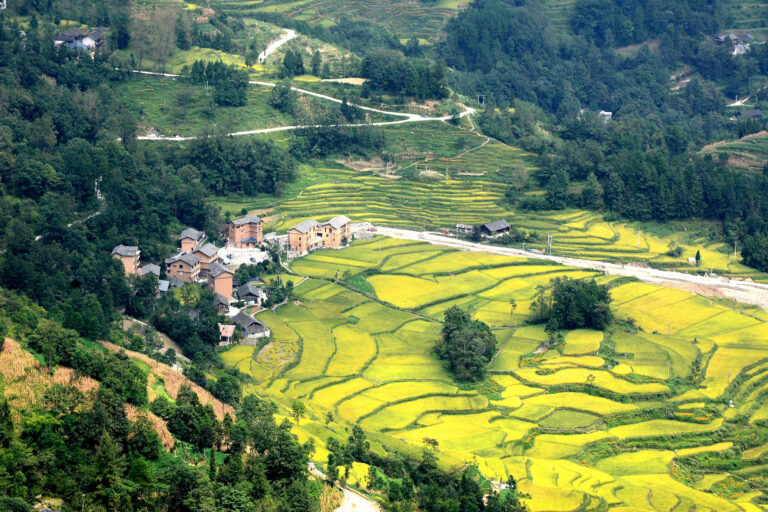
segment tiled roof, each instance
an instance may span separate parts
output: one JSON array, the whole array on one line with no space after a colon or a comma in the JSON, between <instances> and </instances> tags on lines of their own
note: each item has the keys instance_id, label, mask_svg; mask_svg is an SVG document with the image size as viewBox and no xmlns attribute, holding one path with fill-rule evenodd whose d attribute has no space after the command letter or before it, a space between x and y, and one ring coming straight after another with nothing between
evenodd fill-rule
<instances>
[{"instance_id":1,"label":"tiled roof","mask_svg":"<svg viewBox=\"0 0 768 512\"><path fill-rule=\"evenodd\" d=\"M255 215L249 215L233 220L231 224L238 225L243 225L253 223L261 223L262 221L259 216Z\"/></svg>"},{"instance_id":2,"label":"tiled roof","mask_svg":"<svg viewBox=\"0 0 768 512\"><path fill-rule=\"evenodd\" d=\"M210 258L217 254L219 250L213 243L207 243L197 248L192 252L199 252Z\"/></svg>"},{"instance_id":3,"label":"tiled roof","mask_svg":"<svg viewBox=\"0 0 768 512\"><path fill-rule=\"evenodd\" d=\"M350 219L344 215L340 215L333 218L326 222L325 224L331 226L336 229L338 229L349 223Z\"/></svg>"},{"instance_id":4,"label":"tiled roof","mask_svg":"<svg viewBox=\"0 0 768 512\"><path fill-rule=\"evenodd\" d=\"M111 254L113 255L117 254L121 256L129 257L133 256L137 256L140 252L138 246L126 246L121 244L115 247L114 247Z\"/></svg>"},{"instance_id":5,"label":"tiled roof","mask_svg":"<svg viewBox=\"0 0 768 512\"><path fill-rule=\"evenodd\" d=\"M210 276L214 278L222 274L226 273L233 274L233 273L223 266L215 262L209 266L208 272Z\"/></svg>"},{"instance_id":6,"label":"tiled roof","mask_svg":"<svg viewBox=\"0 0 768 512\"><path fill-rule=\"evenodd\" d=\"M181 261L192 267L199 265L200 259L192 253L185 252L176 255L170 258L165 260L166 265L169 265L177 261Z\"/></svg>"},{"instance_id":7,"label":"tiled roof","mask_svg":"<svg viewBox=\"0 0 768 512\"><path fill-rule=\"evenodd\" d=\"M488 231L493 232L499 231L503 229L506 229L511 227L509 223L505 219L500 219L484 225L484 226Z\"/></svg>"},{"instance_id":8,"label":"tiled roof","mask_svg":"<svg viewBox=\"0 0 768 512\"><path fill-rule=\"evenodd\" d=\"M318 222L313 219L308 219L294 226L289 229L298 231L301 233L308 233L312 229L320 226Z\"/></svg>"},{"instance_id":9,"label":"tiled roof","mask_svg":"<svg viewBox=\"0 0 768 512\"><path fill-rule=\"evenodd\" d=\"M181 232L180 238L183 239L189 238L196 241L200 240L204 237L205 233L201 231L197 230L193 228L187 228Z\"/></svg>"}]
</instances>

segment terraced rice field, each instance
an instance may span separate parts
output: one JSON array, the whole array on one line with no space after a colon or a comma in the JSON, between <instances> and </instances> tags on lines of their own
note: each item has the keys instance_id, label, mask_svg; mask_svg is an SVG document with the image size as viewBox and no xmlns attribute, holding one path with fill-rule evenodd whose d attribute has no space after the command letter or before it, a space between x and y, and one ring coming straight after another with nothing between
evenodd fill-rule
<instances>
[{"instance_id":1,"label":"terraced rice field","mask_svg":"<svg viewBox=\"0 0 768 512\"><path fill-rule=\"evenodd\" d=\"M344 440L351 425L357 424L367 431L377 450L400 450L418 457L426 437L438 441L437 457L448 466L474 463L487 478L515 476L532 511L633 509L646 510L759 510L752 499L761 494L768 455L768 406L768 314L758 309L720 303L685 292L619 280L612 289L613 309L620 322L604 332L581 330L565 333L563 344L545 347L548 336L542 325L528 325L530 299L555 276L604 280L597 274L529 260L460 252L411 241L379 237L355 242L347 249L317 252L292 262L292 270L310 277L295 289L299 301L258 315L274 331L271 343L256 355L250 347L235 346L222 353L223 362L255 377L259 384L252 390L286 404L295 398L307 402L309 413L300 430L302 440L314 439L319 448L314 459L325 464L324 442L332 435ZM492 326L500 347L490 369L496 389L458 386L431 350L440 335L442 314L455 303ZM697 457L721 457L739 470L684 474L678 467ZM740 478L755 486L753 493L730 494L727 478ZM374 293L362 294L335 278L342 275L367 282ZM367 468L355 467L349 478L358 482L366 477ZM748 434L733 434L738 429L747 429L750 421L756 427ZM329 426L322 421L328 411L335 418Z\"/></svg>"}]
</instances>

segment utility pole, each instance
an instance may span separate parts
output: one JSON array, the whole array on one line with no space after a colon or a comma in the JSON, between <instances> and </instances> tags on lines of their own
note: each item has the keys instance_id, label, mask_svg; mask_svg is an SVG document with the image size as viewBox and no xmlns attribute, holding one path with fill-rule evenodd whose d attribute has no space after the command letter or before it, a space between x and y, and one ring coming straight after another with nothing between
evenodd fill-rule
<instances>
[{"instance_id":1,"label":"utility pole","mask_svg":"<svg viewBox=\"0 0 768 512\"><path fill-rule=\"evenodd\" d=\"M548 234L547 239L547 249L550 255L552 254L552 238L553 240L552 234Z\"/></svg>"},{"instance_id":2,"label":"utility pole","mask_svg":"<svg viewBox=\"0 0 768 512\"><path fill-rule=\"evenodd\" d=\"M737 241L734 241L734 256L733 254L734 261L737 257Z\"/></svg>"}]
</instances>

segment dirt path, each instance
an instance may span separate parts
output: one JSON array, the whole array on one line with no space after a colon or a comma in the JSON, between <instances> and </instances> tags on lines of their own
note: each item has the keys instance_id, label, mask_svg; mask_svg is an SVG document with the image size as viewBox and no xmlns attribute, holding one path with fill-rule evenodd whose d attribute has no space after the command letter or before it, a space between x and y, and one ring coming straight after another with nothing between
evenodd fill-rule
<instances>
[{"instance_id":1,"label":"dirt path","mask_svg":"<svg viewBox=\"0 0 768 512\"><path fill-rule=\"evenodd\" d=\"M768 284L730 280L726 278L697 276L680 272L658 270L651 268L589 260L540 254L507 247L501 247L469 242L427 232L420 232L396 228L377 227L377 233L395 238L414 240L419 240L436 245L441 245L468 251L542 259L552 261L573 267L601 271L611 275L634 277L646 283L685 290L692 293L729 299L738 302L752 304L768 310Z\"/></svg>"},{"instance_id":2,"label":"dirt path","mask_svg":"<svg viewBox=\"0 0 768 512\"><path fill-rule=\"evenodd\" d=\"M350 103L350 106L363 110L403 118L401 120L370 123L364 123L333 125L295 125L251 130L228 133L227 136L235 136L252 135L311 128L344 127L386 126L417 122L446 122L454 116L429 117L417 114L382 110ZM295 87L291 87L292 90L302 94L341 104L342 100L334 97ZM163 141L167 140L178 141L193 140L198 137L183 137L179 136L171 137L150 135L137 137L138 140L146 140ZM178 78L177 74L160 73L134 70L133 72L139 74L172 78ZM271 87L275 87L276 83L256 81L250 81L249 84ZM467 107L458 117L463 117L475 113L475 108Z\"/></svg>"},{"instance_id":3,"label":"dirt path","mask_svg":"<svg viewBox=\"0 0 768 512\"><path fill-rule=\"evenodd\" d=\"M171 339L165 334L159 331L155 330L157 337L163 344L163 352L169 348L173 348L176 353L176 357L180 360L188 362L190 361L183 353L183 351L180 345ZM123 319L123 329L129 329L131 325L137 324L144 328L149 327L145 322L126 316Z\"/></svg>"}]
</instances>

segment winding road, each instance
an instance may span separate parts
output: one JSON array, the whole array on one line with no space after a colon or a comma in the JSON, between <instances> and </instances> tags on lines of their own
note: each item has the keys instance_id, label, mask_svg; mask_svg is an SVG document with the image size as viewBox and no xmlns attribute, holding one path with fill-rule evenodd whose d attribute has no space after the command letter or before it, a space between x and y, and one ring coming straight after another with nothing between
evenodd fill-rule
<instances>
[{"instance_id":1,"label":"winding road","mask_svg":"<svg viewBox=\"0 0 768 512\"><path fill-rule=\"evenodd\" d=\"M286 33L284 36L269 43L269 44L265 50L259 54L258 59L258 63L264 63L269 55L275 52L279 47L293 39L298 35L294 30L290 29L285 29Z\"/></svg>"},{"instance_id":2,"label":"winding road","mask_svg":"<svg viewBox=\"0 0 768 512\"><path fill-rule=\"evenodd\" d=\"M360 493L344 486L338 485L344 495L342 503L334 512L381 512L380 506L374 501ZM322 481L326 479L325 474L317 468L311 461L308 465L308 469L311 474Z\"/></svg>"},{"instance_id":3,"label":"winding road","mask_svg":"<svg viewBox=\"0 0 768 512\"><path fill-rule=\"evenodd\" d=\"M709 277L671 271L660 270L628 264L620 264L566 257L548 255L512 248L475 243L433 233L377 226L377 234L403 239L423 241L436 245L447 246L467 251L501 255L520 256L551 261L573 267L601 271L611 275L634 277L646 283L679 289L703 295L725 298L738 302L756 305L768 310L768 284L745 281L739 281L722 277Z\"/></svg>"}]
</instances>

